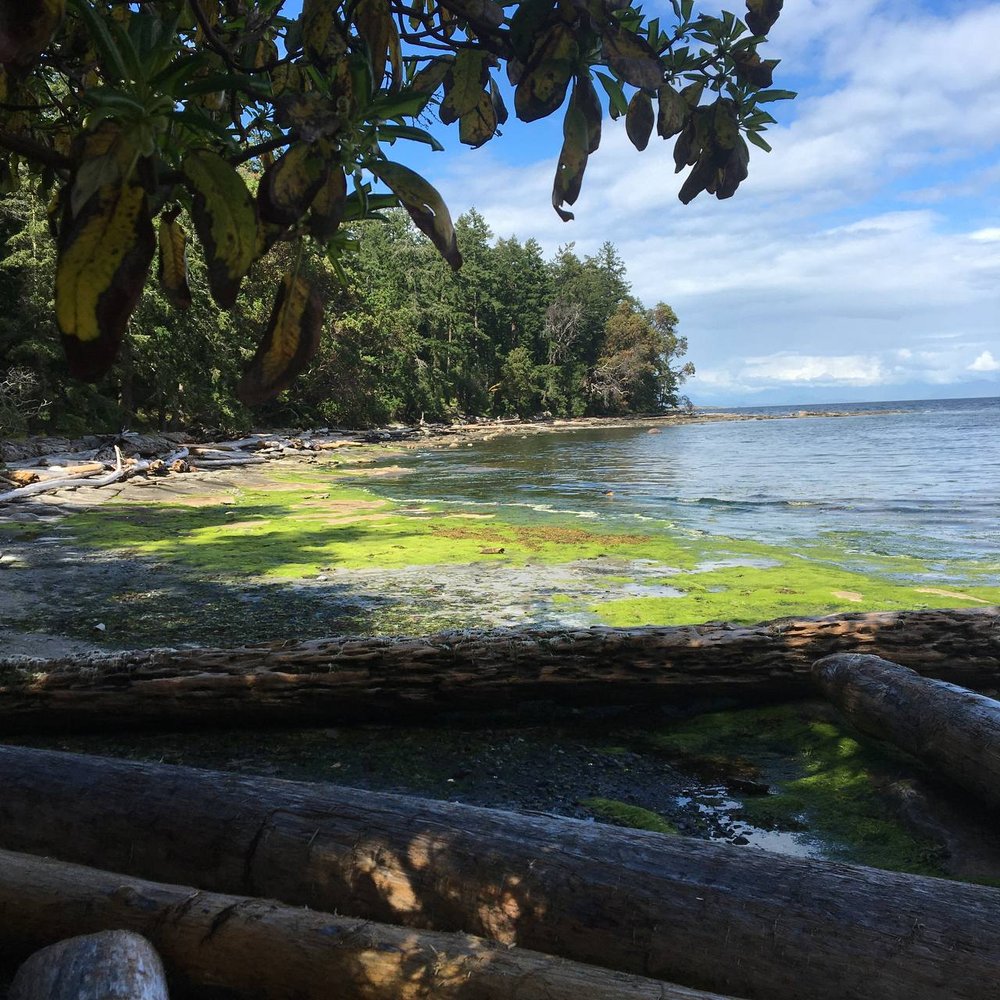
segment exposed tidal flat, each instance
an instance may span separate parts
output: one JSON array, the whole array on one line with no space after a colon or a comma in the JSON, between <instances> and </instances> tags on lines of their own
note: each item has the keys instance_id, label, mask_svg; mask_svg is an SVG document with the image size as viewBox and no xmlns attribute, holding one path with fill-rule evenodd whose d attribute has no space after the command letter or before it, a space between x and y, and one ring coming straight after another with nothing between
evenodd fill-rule
<instances>
[{"instance_id":1,"label":"exposed tidal flat","mask_svg":"<svg viewBox=\"0 0 1000 1000\"><path fill-rule=\"evenodd\" d=\"M744 622L842 611L984 606L998 601L996 408L971 414L959 406L929 422L921 411L886 411L839 421L812 417L750 422L576 430L522 439L518 432L438 450L372 445L339 459L296 462L135 487L91 510L1 528L1 638L9 651L190 644L215 645L339 634L400 634L515 625L674 624L719 620ZM720 712L688 718L682 713L560 721L526 719L432 729L188 734L66 740L63 747L402 790L484 804L544 810L906 870L989 879L1000 875L1000 850L976 818L955 820L957 805L936 790L916 763L852 732L822 704Z\"/></svg>"}]
</instances>

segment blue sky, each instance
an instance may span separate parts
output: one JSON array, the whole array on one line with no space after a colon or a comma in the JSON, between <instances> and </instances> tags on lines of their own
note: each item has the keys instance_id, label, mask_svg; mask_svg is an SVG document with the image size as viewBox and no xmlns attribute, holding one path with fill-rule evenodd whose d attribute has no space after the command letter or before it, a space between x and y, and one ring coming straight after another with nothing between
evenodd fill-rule
<instances>
[{"instance_id":1,"label":"blue sky","mask_svg":"<svg viewBox=\"0 0 1000 1000\"><path fill-rule=\"evenodd\" d=\"M459 145L455 128L438 132L448 151L424 154L399 143L389 154L423 171L441 191L455 216L474 205L499 236L536 237L548 253L569 241L588 254L610 239L626 261L635 292L648 306L662 299L676 308L698 373L687 389L698 404L725 405L1000 395L1000 2L968 3L915 0L785 0L785 10L771 34L771 54L783 59L774 85L799 91L799 100L772 105L780 124L768 134L774 153L753 152L750 176L733 199L721 203L702 195L686 208L677 200L671 143L654 138L643 154L630 147L621 122L605 121L602 147L591 159L573 223L562 223L550 207L551 182L561 138L561 116L528 126L510 121L501 136L477 151ZM643 4L646 14L669 16L666 0Z\"/></svg>"}]
</instances>

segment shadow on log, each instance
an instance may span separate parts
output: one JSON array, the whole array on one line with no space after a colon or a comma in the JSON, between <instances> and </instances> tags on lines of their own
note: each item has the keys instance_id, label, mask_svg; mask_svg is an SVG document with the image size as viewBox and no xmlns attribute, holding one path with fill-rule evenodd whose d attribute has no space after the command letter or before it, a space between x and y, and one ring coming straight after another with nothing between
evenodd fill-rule
<instances>
[{"instance_id":1,"label":"shadow on log","mask_svg":"<svg viewBox=\"0 0 1000 1000\"><path fill-rule=\"evenodd\" d=\"M821 689L853 725L864 732L890 742L916 756L942 776L974 794L984 805L1000 810L1000 702L947 682L925 678L907 668L870 655L842 654L824 658L814 665L814 674Z\"/></svg>"},{"instance_id":2,"label":"shadow on log","mask_svg":"<svg viewBox=\"0 0 1000 1000\"><path fill-rule=\"evenodd\" d=\"M124 927L147 936L163 957L173 983L184 988L224 988L247 1000L258 997L270 1000L520 1000L726 1000L719 996L519 949L510 949L466 935L414 931L282 905L268 900L203 892L192 888L155 883L70 864L0 850L0 944L6 952L89 930ZM10 1000L166 1000L166 991L117 990L117 983L142 985L151 959L160 962L151 946L137 935L117 931L59 943L38 953L23 966ZM20 980L37 984L59 983L59 989L16 991ZM94 960L66 962L86 945ZM107 990L89 990L79 967ZM81 988L77 994L62 987L74 984ZM130 939L131 947L125 952L120 939ZM104 941L103 950L94 951L93 944Z\"/></svg>"},{"instance_id":3,"label":"shadow on log","mask_svg":"<svg viewBox=\"0 0 1000 1000\"><path fill-rule=\"evenodd\" d=\"M266 723L317 724L427 720L453 712L498 711L540 701L564 706L653 705L720 697L745 702L806 697L814 691L809 669L816 659L837 652L869 652L904 664L924 674L983 689L1000 686L1000 610L988 609L845 614L815 619L784 619L755 626L716 624L628 629L516 630L482 633L447 633L427 638L331 639L227 649L144 650L51 660L8 658L0 661L0 733L82 730L133 726L258 725Z\"/></svg>"},{"instance_id":4,"label":"shadow on log","mask_svg":"<svg viewBox=\"0 0 1000 1000\"><path fill-rule=\"evenodd\" d=\"M542 815L524 815L364 791L0 746L0 839L3 847L208 890L279 899L287 903L412 927L472 933L549 954L730 995L775 1000L999 1000L1000 890L813 860Z\"/></svg>"}]
</instances>

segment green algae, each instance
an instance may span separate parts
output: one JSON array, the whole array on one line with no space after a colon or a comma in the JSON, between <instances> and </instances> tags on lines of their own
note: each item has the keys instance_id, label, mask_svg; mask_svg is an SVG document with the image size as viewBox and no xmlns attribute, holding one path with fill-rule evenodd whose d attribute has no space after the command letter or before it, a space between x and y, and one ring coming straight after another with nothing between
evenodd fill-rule
<instances>
[{"instance_id":1,"label":"green algae","mask_svg":"<svg viewBox=\"0 0 1000 1000\"><path fill-rule=\"evenodd\" d=\"M595 797L582 800L581 804L589 808L599 820L613 825L667 834L675 834L679 832L676 826L656 812L618 800Z\"/></svg>"},{"instance_id":2,"label":"green algae","mask_svg":"<svg viewBox=\"0 0 1000 1000\"><path fill-rule=\"evenodd\" d=\"M654 750L689 768L734 774L752 773L773 786L772 794L745 798L742 815L755 826L792 831L806 830L823 841L830 858L891 870L944 876L940 846L909 831L882 790L895 781L921 773L920 766L908 756L848 729L829 707L821 704L799 705L709 713L668 727L631 733L634 744L647 751Z\"/></svg>"},{"instance_id":3,"label":"green algae","mask_svg":"<svg viewBox=\"0 0 1000 1000\"><path fill-rule=\"evenodd\" d=\"M577 564L597 577L597 560L614 559L614 574L604 562L596 588L607 592L607 600L581 600L571 594L548 594L547 603L609 625L682 624L721 619L742 622L853 611L983 606L1000 600L1000 588L981 564L929 562L863 550L860 539L816 540L789 548L752 540L733 540L651 524L644 532L601 529L551 514L484 515L435 504L408 505L376 496L337 463L321 462L292 468L269 466L249 486L160 502L110 501L96 510L68 516L64 523L78 544L105 551L122 552L205 577L280 583L301 579L336 580L337 571L499 563L510 566ZM679 592L670 596L661 593L666 586ZM373 458L351 456L363 463Z\"/></svg>"}]
</instances>

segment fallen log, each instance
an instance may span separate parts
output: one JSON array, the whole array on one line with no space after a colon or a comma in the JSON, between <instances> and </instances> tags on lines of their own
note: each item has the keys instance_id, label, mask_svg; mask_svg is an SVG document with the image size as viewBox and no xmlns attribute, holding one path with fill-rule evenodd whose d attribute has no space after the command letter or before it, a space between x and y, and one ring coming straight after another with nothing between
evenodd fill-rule
<instances>
[{"instance_id":1,"label":"fallen log","mask_svg":"<svg viewBox=\"0 0 1000 1000\"><path fill-rule=\"evenodd\" d=\"M275 1000L445 1000L559 1000L724 1000L720 996L520 949L510 949L469 935L414 931L247 897L203 892L194 888L156 883L71 864L0 850L0 950L22 949L63 936L108 928L126 928L134 934L115 933L142 942L145 934L162 956L172 979L199 988L223 988L245 996ZM30 992L8 1000L76 1000L76 994ZM123 993L138 1000L155 994ZM109 991L93 999L120 995ZM64 947L56 944L41 955Z\"/></svg>"},{"instance_id":2,"label":"fallen log","mask_svg":"<svg viewBox=\"0 0 1000 1000\"><path fill-rule=\"evenodd\" d=\"M0 746L0 841L4 847L216 892L275 898L286 903L412 927L471 933L549 954L720 993L772 1000L997 1000L1000 996L1000 890L923 877L910 876L542 815L523 815L381 793Z\"/></svg>"},{"instance_id":3,"label":"fallen log","mask_svg":"<svg viewBox=\"0 0 1000 1000\"><path fill-rule=\"evenodd\" d=\"M143 650L47 659L12 657L0 659L0 733L154 725L297 724L426 719L457 711L512 709L529 702L553 702L562 706L679 703L695 698L726 698L746 702L806 697L815 692L809 669L816 659L835 652L870 652L902 662L925 674L984 689L1000 686L1000 610L988 609L847 614L816 619L785 619L750 627L723 624L629 629L509 630L482 633L452 632L426 638L387 637L274 643L230 649Z\"/></svg>"},{"instance_id":4,"label":"fallen log","mask_svg":"<svg viewBox=\"0 0 1000 1000\"><path fill-rule=\"evenodd\" d=\"M61 940L33 954L18 970L8 995L8 1000L168 1000L168 990L162 962L150 943L137 934L117 929L107 929L97 933ZM16 911L10 909L6 869L0 877L0 935L8 920L31 922L39 895L44 891L41 886L23 885L24 894ZM14 863L13 880L17 879L17 855L4 855L4 864ZM27 927L17 927L18 936L27 931ZM73 921L64 921L63 926L72 926ZM52 935L40 935L44 940Z\"/></svg>"},{"instance_id":5,"label":"fallen log","mask_svg":"<svg viewBox=\"0 0 1000 1000\"><path fill-rule=\"evenodd\" d=\"M964 788L994 809L1000 808L1000 702L951 683L925 678L907 668L871 655L841 654L820 659L812 669L820 688L854 727L892 743L926 762L933 770Z\"/></svg>"}]
</instances>

